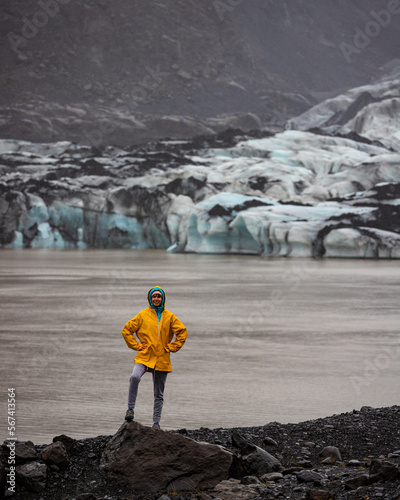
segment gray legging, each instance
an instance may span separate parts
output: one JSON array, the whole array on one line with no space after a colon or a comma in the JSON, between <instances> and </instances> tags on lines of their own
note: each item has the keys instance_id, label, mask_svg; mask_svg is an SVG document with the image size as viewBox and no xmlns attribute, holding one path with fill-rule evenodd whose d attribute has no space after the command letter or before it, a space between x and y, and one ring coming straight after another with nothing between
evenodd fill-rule
<instances>
[{"instance_id":1,"label":"gray legging","mask_svg":"<svg viewBox=\"0 0 400 500\"><path fill-rule=\"evenodd\" d=\"M153 370L152 372L153 384L154 398L153 419L153 423L159 423L161 419L161 415L162 411L164 398L163 397L166 380L168 372ZM128 408L134 409L137 396L139 383L143 375L148 367L140 363L135 363L130 380L128 402Z\"/></svg>"}]
</instances>

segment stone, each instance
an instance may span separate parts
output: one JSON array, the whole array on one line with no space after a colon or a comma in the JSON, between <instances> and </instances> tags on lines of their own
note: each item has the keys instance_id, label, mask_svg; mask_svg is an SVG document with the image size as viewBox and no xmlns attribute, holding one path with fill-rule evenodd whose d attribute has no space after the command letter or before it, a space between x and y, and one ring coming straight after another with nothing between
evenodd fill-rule
<instances>
[{"instance_id":1,"label":"stone","mask_svg":"<svg viewBox=\"0 0 400 500\"><path fill-rule=\"evenodd\" d=\"M221 481L229 478L230 469L234 461L234 454L220 446L206 443L199 443L185 436L159 431L155 431L134 421L124 423L108 443L101 457L100 466L109 479L129 488L136 493L155 494L159 492L177 492L181 491L211 489Z\"/></svg>"},{"instance_id":2,"label":"stone","mask_svg":"<svg viewBox=\"0 0 400 500\"><path fill-rule=\"evenodd\" d=\"M42 451L41 456L44 462L49 465L55 465L61 470L68 468L70 461L67 451L63 443L59 441L54 442L48 446Z\"/></svg>"},{"instance_id":3,"label":"stone","mask_svg":"<svg viewBox=\"0 0 400 500\"><path fill-rule=\"evenodd\" d=\"M346 466L351 467L358 467L362 465L362 464L359 460L353 459L349 461L346 464Z\"/></svg>"},{"instance_id":4,"label":"stone","mask_svg":"<svg viewBox=\"0 0 400 500\"><path fill-rule=\"evenodd\" d=\"M278 443L276 441L269 437L265 437L263 440L263 443L268 446L273 446L278 447Z\"/></svg>"},{"instance_id":5,"label":"stone","mask_svg":"<svg viewBox=\"0 0 400 500\"><path fill-rule=\"evenodd\" d=\"M68 436L64 435L60 435L53 438L53 442L61 442L64 446L68 453L70 453L77 445L77 441L74 439Z\"/></svg>"},{"instance_id":6,"label":"stone","mask_svg":"<svg viewBox=\"0 0 400 500\"><path fill-rule=\"evenodd\" d=\"M187 80L191 80L192 78L192 77L190 73L184 70L181 69L177 71L177 75L181 77L182 79Z\"/></svg>"},{"instance_id":7,"label":"stone","mask_svg":"<svg viewBox=\"0 0 400 500\"><path fill-rule=\"evenodd\" d=\"M261 481L265 482L276 481L283 479L284 475L278 472L273 472L271 473L264 474L261 478Z\"/></svg>"},{"instance_id":8,"label":"stone","mask_svg":"<svg viewBox=\"0 0 400 500\"><path fill-rule=\"evenodd\" d=\"M37 459L37 454L33 442L29 441L24 442L20 442L16 441L15 452L16 464L20 464L24 463L28 461L33 461Z\"/></svg>"},{"instance_id":9,"label":"stone","mask_svg":"<svg viewBox=\"0 0 400 500\"><path fill-rule=\"evenodd\" d=\"M259 495L258 487L254 485L246 485L240 484L239 480L235 479L229 479L221 482L213 489L212 493L215 499L217 497L221 500L251 500Z\"/></svg>"},{"instance_id":10,"label":"stone","mask_svg":"<svg viewBox=\"0 0 400 500\"><path fill-rule=\"evenodd\" d=\"M400 473L398 467L394 463L380 460L375 458L371 463L369 472L370 472L369 478L371 483L379 482L383 482L395 480L400 477Z\"/></svg>"},{"instance_id":11,"label":"stone","mask_svg":"<svg viewBox=\"0 0 400 500\"><path fill-rule=\"evenodd\" d=\"M267 473L279 471L281 467L279 460L261 448L253 444L248 441L235 430L232 435L232 442L240 448L239 458L247 474L259 477Z\"/></svg>"},{"instance_id":12,"label":"stone","mask_svg":"<svg viewBox=\"0 0 400 500\"><path fill-rule=\"evenodd\" d=\"M19 465L29 461L35 461L37 458L37 454L33 442L29 441L15 441L15 446L14 450L15 456L15 464ZM1 451L4 457L8 459L10 451L9 447L7 445L5 441L1 447Z\"/></svg>"},{"instance_id":13,"label":"stone","mask_svg":"<svg viewBox=\"0 0 400 500\"><path fill-rule=\"evenodd\" d=\"M47 474L47 465L37 462L30 462L25 464L17 466L16 469L16 477L19 486L21 486L30 492L34 492L39 493L43 491L46 486Z\"/></svg>"},{"instance_id":14,"label":"stone","mask_svg":"<svg viewBox=\"0 0 400 500\"><path fill-rule=\"evenodd\" d=\"M237 431L233 431L232 434L232 445L240 449L248 445L249 443L249 441Z\"/></svg>"},{"instance_id":15,"label":"stone","mask_svg":"<svg viewBox=\"0 0 400 500\"><path fill-rule=\"evenodd\" d=\"M355 490L359 487L361 486L365 486L369 485L369 476L366 474L358 474L348 479L344 482L345 488L349 490Z\"/></svg>"},{"instance_id":16,"label":"stone","mask_svg":"<svg viewBox=\"0 0 400 500\"><path fill-rule=\"evenodd\" d=\"M4 493L4 491L6 487L7 477L6 468L5 470L5 465L1 459L0 461L0 498Z\"/></svg>"},{"instance_id":17,"label":"stone","mask_svg":"<svg viewBox=\"0 0 400 500\"><path fill-rule=\"evenodd\" d=\"M293 466L282 470L282 474L283 476L296 474L302 471L303 470L301 467L297 466Z\"/></svg>"},{"instance_id":18,"label":"stone","mask_svg":"<svg viewBox=\"0 0 400 500\"><path fill-rule=\"evenodd\" d=\"M327 458L330 458L332 463L333 463L338 460L340 461L341 460L341 456L340 452L338 448L333 446L330 446L326 447L319 453L319 457L323 460Z\"/></svg>"},{"instance_id":19,"label":"stone","mask_svg":"<svg viewBox=\"0 0 400 500\"><path fill-rule=\"evenodd\" d=\"M336 496L332 493L324 490L307 490L306 495L306 500L334 500Z\"/></svg>"},{"instance_id":20,"label":"stone","mask_svg":"<svg viewBox=\"0 0 400 500\"><path fill-rule=\"evenodd\" d=\"M296 474L297 478L298 481L302 483L307 483L312 482L317 484L321 484L321 482L324 478L322 475L314 471L307 470L303 470Z\"/></svg>"},{"instance_id":21,"label":"stone","mask_svg":"<svg viewBox=\"0 0 400 500\"><path fill-rule=\"evenodd\" d=\"M91 493L81 493L83 494L79 494L76 498L76 500L96 500L97 496L95 494Z\"/></svg>"},{"instance_id":22,"label":"stone","mask_svg":"<svg viewBox=\"0 0 400 500\"><path fill-rule=\"evenodd\" d=\"M256 484L260 485L262 484L260 480L255 476L245 476L240 480L240 484L249 485L251 484L256 485Z\"/></svg>"},{"instance_id":23,"label":"stone","mask_svg":"<svg viewBox=\"0 0 400 500\"><path fill-rule=\"evenodd\" d=\"M301 466L301 468L312 468L313 466L312 462L309 460L303 459L299 459L296 461L297 465Z\"/></svg>"}]
</instances>

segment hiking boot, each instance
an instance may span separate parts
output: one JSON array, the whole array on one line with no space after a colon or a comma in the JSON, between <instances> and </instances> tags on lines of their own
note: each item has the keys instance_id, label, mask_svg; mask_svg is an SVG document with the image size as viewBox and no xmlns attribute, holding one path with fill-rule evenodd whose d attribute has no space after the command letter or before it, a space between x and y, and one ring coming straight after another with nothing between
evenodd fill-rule
<instances>
[{"instance_id":1,"label":"hiking boot","mask_svg":"<svg viewBox=\"0 0 400 500\"><path fill-rule=\"evenodd\" d=\"M134 419L134 410L132 409L128 409L126 413L125 418L126 421L130 421Z\"/></svg>"},{"instance_id":2,"label":"hiking boot","mask_svg":"<svg viewBox=\"0 0 400 500\"><path fill-rule=\"evenodd\" d=\"M152 427L153 430L161 430L160 425L158 423L154 423Z\"/></svg>"}]
</instances>

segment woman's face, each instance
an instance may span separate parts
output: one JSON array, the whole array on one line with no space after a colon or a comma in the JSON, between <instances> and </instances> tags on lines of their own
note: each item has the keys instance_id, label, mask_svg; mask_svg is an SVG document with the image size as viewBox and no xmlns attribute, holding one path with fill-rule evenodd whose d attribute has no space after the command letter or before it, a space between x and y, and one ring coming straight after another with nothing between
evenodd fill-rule
<instances>
[{"instance_id":1,"label":"woman's face","mask_svg":"<svg viewBox=\"0 0 400 500\"><path fill-rule=\"evenodd\" d=\"M157 307L161 305L162 300L162 296L160 292L155 292L151 295L151 299L154 306Z\"/></svg>"}]
</instances>

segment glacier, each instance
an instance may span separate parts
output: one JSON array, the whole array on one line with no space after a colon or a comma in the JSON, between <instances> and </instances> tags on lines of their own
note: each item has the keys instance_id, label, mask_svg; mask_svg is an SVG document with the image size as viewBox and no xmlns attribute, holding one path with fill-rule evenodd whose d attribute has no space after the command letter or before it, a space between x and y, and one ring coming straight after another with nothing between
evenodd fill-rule
<instances>
[{"instance_id":1,"label":"glacier","mask_svg":"<svg viewBox=\"0 0 400 500\"><path fill-rule=\"evenodd\" d=\"M400 66L396 65L390 73L382 77L379 81L358 87L332 98L322 102L298 116L289 120L288 127L292 129L301 130L319 129L329 134L354 135L360 136L371 141L375 141L380 143L390 150L400 152Z\"/></svg>"},{"instance_id":2,"label":"glacier","mask_svg":"<svg viewBox=\"0 0 400 500\"><path fill-rule=\"evenodd\" d=\"M397 76L325 101L289 122L286 130L274 134L267 130L244 133L239 130L187 140L168 140L124 148L110 146L101 151L67 141L45 144L38 144L15 140L0 140L0 246L4 248L124 248L137 249L160 248L173 252L249 254L276 257L400 258L400 156L398 99L395 95L400 83Z\"/></svg>"}]
</instances>

